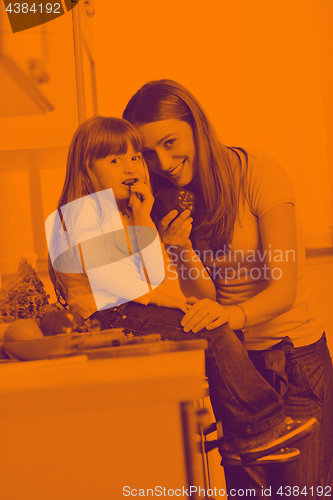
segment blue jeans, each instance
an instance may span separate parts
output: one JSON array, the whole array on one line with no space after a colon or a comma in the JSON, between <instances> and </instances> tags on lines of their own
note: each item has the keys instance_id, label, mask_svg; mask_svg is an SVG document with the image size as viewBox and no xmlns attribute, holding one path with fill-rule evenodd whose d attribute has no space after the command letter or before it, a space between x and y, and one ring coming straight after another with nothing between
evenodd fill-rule
<instances>
[{"instance_id":1,"label":"blue jeans","mask_svg":"<svg viewBox=\"0 0 333 500\"><path fill-rule=\"evenodd\" d=\"M210 346L206 352L206 370L210 387L210 396L216 419L222 421L224 433L227 439L231 443L235 440L241 448L250 442L252 446L265 442L265 433L271 433L272 429L285 419L285 412L282 397L269 385L252 364L240 339L226 324L211 331L205 329L196 334L191 332L185 333L180 324L183 314L180 310L149 305L145 306L134 302L129 302L113 308L97 312L90 317L100 321L103 329L114 327L121 327L139 335L157 333L164 339L176 341L197 338L206 338Z\"/></svg>"},{"instance_id":2,"label":"blue jeans","mask_svg":"<svg viewBox=\"0 0 333 500\"><path fill-rule=\"evenodd\" d=\"M275 466L237 468L228 466L224 468L228 490L247 489L252 488L256 490L256 496L250 498L268 498L262 495L262 487L266 489L271 488L271 498L275 499L288 498L300 498L309 499L333 497L333 378L332 361L327 346L325 334L318 342L305 347L295 348L288 336L268 351L248 351L249 357L260 372L278 392L282 395L287 415L294 419L307 419L315 416L320 424L320 428L311 435L297 442L296 446L301 452L300 461L291 464Z\"/></svg>"}]
</instances>

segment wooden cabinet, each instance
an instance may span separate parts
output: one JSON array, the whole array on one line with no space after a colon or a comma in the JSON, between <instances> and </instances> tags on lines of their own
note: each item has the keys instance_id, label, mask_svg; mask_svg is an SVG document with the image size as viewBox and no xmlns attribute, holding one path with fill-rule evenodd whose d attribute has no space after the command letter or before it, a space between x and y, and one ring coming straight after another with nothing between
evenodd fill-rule
<instances>
[{"instance_id":1,"label":"wooden cabinet","mask_svg":"<svg viewBox=\"0 0 333 500\"><path fill-rule=\"evenodd\" d=\"M0 424L2 430L0 463L1 477L1 496L7 500L33 499L38 500L110 500L124 498L127 491L163 488L174 490L196 485L204 487L200 454L196 452L195 432L196 418L192 402L202 396L204 375L204 349L125 358L104 359L88 361L85 357L65 358L48 361L16 363L1 366L2 374L0 384L1 405ZM192 499L200 498L193 492Z\"/></svg>"},{"instance_id":2,"label":"wooden cabinet","mask_svg":"<svg viewBox=\"0 0 333 500\"><path fill-rule=\"evenodd\" d=\"M0 251L0 281L15 273L22 254L40 272L46 272L47 255L44 222L47 217L56 207L64 178L68 147L78 124L93 114L97 114L97 96L92 29L94 7L91 0L82 1L69 12L43 25L13 34L2 2L0 1L0 17L1 21L0 38L0 225L0 237L2 244Z\"/></svg>"},{"instance_id":3,"label":"wooden cabinet","mask_svg":"<svg viewBox=\"0 0 333 500\"><path fill-rule=\"evenodd\" d=\"M5 5L1 1L0 8L0 76L1 82L0 105L0 117L32 115L41 114L53 110L54 106L48 99L44 93L45 85L49 80L46 53L45 49L47 45L47 34L45 29L45 25L40 26L33 29L13 34L7 14L5 10Z\"/></svg>"},{"instance_id":4,"label":"wooden cabinet","mask_svg":"<svg viewBox=\"0 0 333 500\"><path fill-rule=\"evenodd\" d=\"M78 123L72 18L72 13L68 13L41 26L12 34L9 26L1 36L3 51L1 60L10 64L17 72L17 77L12 86L6 88L2 94L7 101L7 116L0 116L0 150L12 150L46 148L68 146L73 133ZM38 83L34 77L31 63L38 61L43 69L45 73L45 81ZM9 24L5 13L2 19ZM30 102L27 97L23 100L23 95L30 96ZM21 93L17 94L17 88L21 88Z\"/></svg>"},{"instance_id":5,"label":"wooden cabinet","mask_svg":"<svg viewBox=\"0 0 333 500\"><path fill-rule=\"evenodd\" d=\"M97 113L97 96L92 28L93 6L92 1L87 0L81 2L69 12L45 24L13 34L2 2L0 3L1 15L0 46L0 69L1 85L0 108L0 150L9 150L68 147L77 125L87 117Z\"/></svg>"},{"instance_id":6,"label":"wooden cabinet","mask_svg":"<svg viewBox=\"0 0 333 500\"><path fill-rule=\"evenodd\" d=\"M78 109L78 117L79 123L92 116L98 114L96 73L93 40L93 18L95 14L95 5L93 0L84 0L72 11L73 15L73 24L76 74Z\"/></svg>"}]
</instances>

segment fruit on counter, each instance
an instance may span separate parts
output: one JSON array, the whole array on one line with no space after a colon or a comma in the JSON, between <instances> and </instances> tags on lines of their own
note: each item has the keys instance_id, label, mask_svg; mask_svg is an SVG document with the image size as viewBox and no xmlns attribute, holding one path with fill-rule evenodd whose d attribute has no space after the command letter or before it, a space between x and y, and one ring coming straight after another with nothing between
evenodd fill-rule
<instances>
[{"instance_id":1,"label":"fruit on counter","mask_svg":"<svg viewBox=\"0 0 333 500\"><path fill-rule=\"evenodd\" d=\"M178 210L178 215L186 209L190 210L193 215L194 209L195 195L191 192L183 188L168 188L162 190L157 193L153 207L152 211L159 221L166 216L170 211L174 210Z\"/></svg>"},{"instance_id":2,"label":"fruit on counter","mask_svg":"<svg viewBox=\"0 0 333 500\"><path fill-rule=\"evenodd\" d=\"M33 319L20 319L10 323L4 334L3 341L6 342L29 340L43 338L43 334L38 326L37 322Z\"/></svg>"},{"instance_id":3,"label":"fruit on counter","mask_svg":"<svg viewBox=\"0 0 333 500\"><path fill-rule=\"evenodd\" d=\"M11 323L0 323L0 343L4 341L3 340L5 332L8 328L10 324Z\"/></svg>"},{"instance_id":4,"label":"fruit on counter","mask_svg":"<svg viewBox=\"0 0 333 500\"><path fill-rule=\"evenodd\" d=\"M79 313L75 312L70 312L64 309L63 310L53 311L46 312L41 319L40 327L44 335L44 336L59 335L57 334L71 333L86 322L84 319Z\"/></svg>"}]
</instances>

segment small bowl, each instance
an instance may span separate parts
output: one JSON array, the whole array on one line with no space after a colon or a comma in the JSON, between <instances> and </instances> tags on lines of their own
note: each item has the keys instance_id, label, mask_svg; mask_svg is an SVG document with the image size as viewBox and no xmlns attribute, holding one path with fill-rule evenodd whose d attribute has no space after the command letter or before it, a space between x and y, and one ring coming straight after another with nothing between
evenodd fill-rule
<instances>
[{"instance_id":1,"label":"small bowl","mask_svg":"<svg viewBox=\"0 0 333 500\"><path fill-rule=\"evenodd\" d=\"M2 344L2 348L10 357L23 361L48 359L49 355L53 353L65 350L68 347L73 335L66 335L60 335L28 340L5 342Z\"/></svg>"}]
</instances>

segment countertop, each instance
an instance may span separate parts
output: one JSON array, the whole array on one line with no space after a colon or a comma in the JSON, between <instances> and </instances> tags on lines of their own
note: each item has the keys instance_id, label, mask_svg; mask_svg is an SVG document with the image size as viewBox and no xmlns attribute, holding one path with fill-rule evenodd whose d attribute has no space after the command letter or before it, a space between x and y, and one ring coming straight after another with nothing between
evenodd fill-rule
<instances>
[{"instance_id":1,"label":"countertop","mask_svg":"<svg viewBox=\"0 0 333 500\"><path fill-rule=\"evenodd\" d=\"M160 352L156 354L98 359L90 359L84 354L76 356L48 360L4 363L0 367L0 391L2 403L2 417L10 416L18 412L52 412L56 407L77 409L87 403L83 395L89 391L89 405L101 404L100 393L108 389L103 398L103 406L110 406L147 401L186 401L200 397L204 392L203 376L205 369L204 350L207 346L206 340L199 340L171 343L179 345L179 350L172 352ZM162 342L168 350L168 342ZM149 352L149 345L145 345L147 352ZM106 354L109 348L104 348Z\"/></svg>"}]
</instances>

